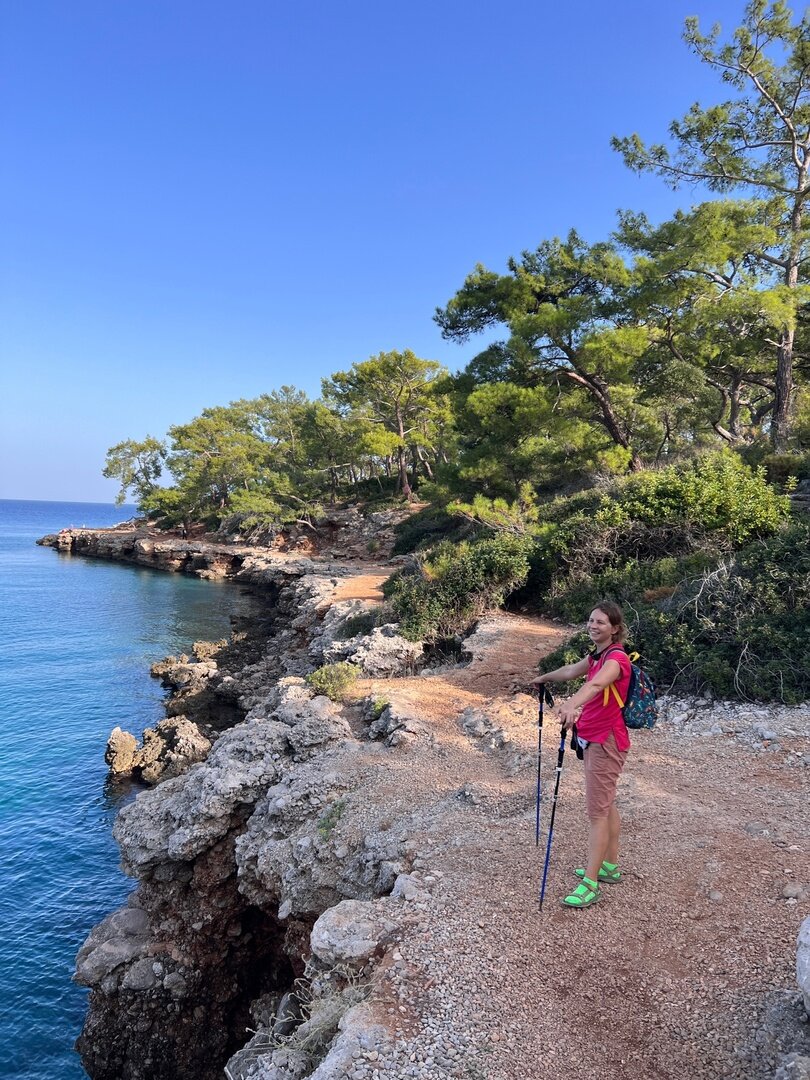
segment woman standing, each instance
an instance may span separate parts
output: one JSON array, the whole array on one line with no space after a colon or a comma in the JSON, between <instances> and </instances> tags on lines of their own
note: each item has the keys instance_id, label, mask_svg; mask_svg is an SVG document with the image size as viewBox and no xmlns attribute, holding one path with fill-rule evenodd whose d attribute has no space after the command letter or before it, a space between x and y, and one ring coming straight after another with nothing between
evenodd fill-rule
<instances>
[{"instance_id":1,"label":"woman standing","mask_svg":"<svg viewBox=\"0 0 810 1080\"><path fill-rule=\"evenodd\" d=\"M627 635L622 610L614 602L604 601L593 608L586 627L595 649L582 660L541 675L531 684L538 687L547 682L561 682L584 676L587 681L574 695L561 704L557 714L567 731L576 723L580 745L584 744L586 803L589 822L587 866L574 872L582 881L562 902L569 907L584 908L599 900L601 883L614 883L621 880L618 851L620 828L620 819L615 803L617 784L630 747L630 742L622 711L631 678L630 661L621 644Z\"/></svg>"}]
</instances>

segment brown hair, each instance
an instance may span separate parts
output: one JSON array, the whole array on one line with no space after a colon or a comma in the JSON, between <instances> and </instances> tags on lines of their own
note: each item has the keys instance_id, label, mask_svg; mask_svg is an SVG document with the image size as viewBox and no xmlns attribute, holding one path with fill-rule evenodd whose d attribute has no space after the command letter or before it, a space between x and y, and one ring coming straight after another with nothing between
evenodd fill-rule
<instances>
[{"instance_id":1,"label":"brown hair","mask_svg":"<svg viewBox=\"0 0 810 1080\"><path fill-rule=\"evenodd\" d=\"M624 619L623 611L617 604L611 601L601 601L593 605L593 610L599 610L607 617L613 629L612 640L615 642L623 642L626 638L628 633L628 629Z\"/></svg>"}]
</instances>

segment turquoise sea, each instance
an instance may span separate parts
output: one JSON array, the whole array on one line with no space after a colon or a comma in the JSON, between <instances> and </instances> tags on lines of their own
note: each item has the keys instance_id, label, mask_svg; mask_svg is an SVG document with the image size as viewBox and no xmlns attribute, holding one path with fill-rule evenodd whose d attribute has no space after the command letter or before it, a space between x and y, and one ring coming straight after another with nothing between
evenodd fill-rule
<instances>
[{"instance_id":1,"label":"turquoise sea","mask_svg":"<svg viewBox=\"0 0 810 1080\"><path fill-rule=\"evenodd\" d=\"M34 544L38 537L68 525L107 526L127 518L133 509L108 505L0 500L0 945L0 1075L15 1080L79 1080L86 1075L72 1046L83 1024L87 992L71 983L75 954L93 925L123 902L134 884L121 873L111 829L118 806L135 794L131 785L109 786L103 756L108 734L116 724L136 734L163 717L161 686L149 674L149 665L166 654L187 651L195 639L217 639L229 633L231 614L246 610L250 602L235 586L64 555Z\"/></svg>"}]
</instances>

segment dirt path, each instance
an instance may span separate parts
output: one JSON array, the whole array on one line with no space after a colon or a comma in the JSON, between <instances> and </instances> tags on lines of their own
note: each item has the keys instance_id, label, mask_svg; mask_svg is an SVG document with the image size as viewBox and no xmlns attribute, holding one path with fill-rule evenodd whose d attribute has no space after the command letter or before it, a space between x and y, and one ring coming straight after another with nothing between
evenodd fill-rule
<instances>
[{"instance_id":1,"label":"dirt path","mask_svg":"<svg viewBox=\"0 0 810 1080\"><path fill-rule=\"evenodd\" d=\"M541 657L564 637L564 629L535 620L499 616L485 621L473 642L474 660L468 667L378 684L399 707L422 719L431 735L400 752L388 751L389 770L368 797L387 800L393 819L409 820L420 856L416 866L430 882L429 927L406 937L376 1008L400 1041L403 1061L380 1077L462 1077L483 1080L561 1080L589 1074L633 1080L714 1080L719 1077L772 1078L779 1054L796 1049L796 1031L804 1032L804 1053L810 1053L810 1038L799 1022L795 980L796 936L810 896L790 903L781 893L786 882L810 883L807 769L791 763L790 749L810 750L810 730L782 739L776 752L752 749L727 736L689 737L666 725L636 735L620 789L623 883L605 888L602 902L586 911L565 910L558 901L576 883L570 871L582 862L587 840L582 766L571 752L566 753L544 911L537 904L559 734L552 717L544 727L544 831L540 849L534 843L536 702L513 687L527 682Z\"/></svg>"}]
</instances>

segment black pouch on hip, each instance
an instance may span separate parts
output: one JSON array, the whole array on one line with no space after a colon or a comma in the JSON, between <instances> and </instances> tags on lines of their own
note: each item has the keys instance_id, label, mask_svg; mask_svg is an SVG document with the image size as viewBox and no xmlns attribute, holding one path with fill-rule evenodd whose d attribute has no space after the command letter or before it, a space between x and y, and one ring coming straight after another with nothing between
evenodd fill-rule
<instances>
[{"instance_id":1,"label":"black pouch on hip","mask_svg":"<svg viewBox=\"0 0 810 1080\"><path fill-rule=\"evenodd\" d=\"M576 757L580 760L584 760L584 750L587 745L587 741L579 739L577 732L577 727L575 723L572 728L570 748L575 751Z\"/></svg>"}]
</instances>

